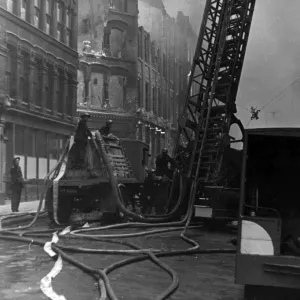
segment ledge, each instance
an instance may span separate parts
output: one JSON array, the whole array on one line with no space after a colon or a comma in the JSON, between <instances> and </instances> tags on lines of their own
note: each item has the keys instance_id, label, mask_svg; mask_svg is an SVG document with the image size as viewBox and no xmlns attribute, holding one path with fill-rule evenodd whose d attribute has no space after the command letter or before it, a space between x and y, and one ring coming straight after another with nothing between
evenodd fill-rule
<instances>
[{"instance_id":1,"label":"ledge","mask_svg":"<svg viewBox=\"0 0 300 300\"><path fill-rule=\"evenodd\" d=\"M42 39L46 42L58 48L64 52L67 53L77 59L78 57L77 51L67 46L39 29L35 27L29 23L21 19L17 16L13 14L1 7L0 8L0 16L7 18L10 21L16 24L20 27L37 36Z\"/></svg>"}]
</instances>

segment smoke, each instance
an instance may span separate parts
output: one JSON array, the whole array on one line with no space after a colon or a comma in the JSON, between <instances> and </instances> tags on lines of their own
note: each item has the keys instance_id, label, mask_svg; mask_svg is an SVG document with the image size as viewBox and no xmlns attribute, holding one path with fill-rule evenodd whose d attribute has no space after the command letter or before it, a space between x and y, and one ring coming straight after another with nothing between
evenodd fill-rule
<instances>
[{"instance_id":1,"label":"smoke","mask_svg":"<svg viewBox=\"0 0 300 300\"><path fill-rule=\"evenodd\" d=\"M251 116L248 110L251 106L259 108L263 107L283 90L300 77L300 20L299 16L300 6L300 0L290 0L286 1L278 0L256 0L255 10L251 28L237 100L238 110L238 115L246 126ZM261 118L257 121L252 121L249 127L284 126L295 126L300 127L300 105L299 101L300 89L300 82L296 82L281 95L265 107L258 116ZM190 17L190 21L194 30L197 34L200 26L203 11L205 4L205 0L163 0L167 11L171 16L176 17L178 11L180 10Z\"/></svg>"}]
</instances>

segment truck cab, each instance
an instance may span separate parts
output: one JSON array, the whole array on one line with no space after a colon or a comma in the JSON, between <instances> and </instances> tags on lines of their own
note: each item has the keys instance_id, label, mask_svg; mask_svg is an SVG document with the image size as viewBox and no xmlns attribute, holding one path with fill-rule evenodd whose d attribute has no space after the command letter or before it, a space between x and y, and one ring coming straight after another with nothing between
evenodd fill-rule
<instances>
[{"instance_id":1,"label":"truck cab","mask_svg":"<svg viewBox=\"0 0 300 300\"><path fill-rule=\"evenodd\" d=\"M246 130L244 146L239 214L237 247L236 264L236 283L245 285L245 300L260 299L300 299L300 213L299 188L300 153L300 128L267 128Z\"/></svg>"}]
</instances>

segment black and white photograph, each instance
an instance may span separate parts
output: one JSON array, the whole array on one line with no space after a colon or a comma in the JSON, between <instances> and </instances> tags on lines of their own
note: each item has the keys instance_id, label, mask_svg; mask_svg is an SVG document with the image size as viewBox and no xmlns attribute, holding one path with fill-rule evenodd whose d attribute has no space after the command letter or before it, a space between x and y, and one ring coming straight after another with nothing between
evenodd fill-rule
<instances>
[{"instance_id":1,"label":"black and white photograph","mask_svg":"<svg viewBox=\"0 0 300 300\"><path fill-rule=\"evenodd\" d=\"M298 197L298 179L300 168L300 0L0 0L0 300L300 300L300 201Z\"/></svg>"}]
</instances>

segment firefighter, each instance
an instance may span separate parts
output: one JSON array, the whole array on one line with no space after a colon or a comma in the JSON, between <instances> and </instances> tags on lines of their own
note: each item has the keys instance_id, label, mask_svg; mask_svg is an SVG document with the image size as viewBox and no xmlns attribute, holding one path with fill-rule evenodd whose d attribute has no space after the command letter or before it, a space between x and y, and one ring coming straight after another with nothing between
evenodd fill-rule
<instances>
[{"instance_id":1,"label":"firefighter","mask_svg":"<svg viewBox=\"0 0 300 300\"><path fill-rule=\"evenodd\" d=\"M156 175L159 176L166 176L170 177L170 171L169 164L173 165L174 163L173 159L168 155L168 151L165 147L159 155L158 155L156 159Z\"/></svg>"},{"instance_id":2,"label":"firefighter","mask_svg":"<svg viewBox=\"0 0 300 300\"><path fill-rule=\"evenodd\" d=\"M92 133L88 127L87 122L90 117L89 113L85 113L81 115L81 118L77 126L75 135L74 140L76 147L77 151L76 160L76 165L80 166L80 165L84 163L85 152L88 140L88 137L93 137Z\"/></svg>"},{"instance_id":3,"label":"firefighter","mask_svg":"<svg viewBox=\"0 0 300 300\"><path fill-rule=\"evenodd\" d=\"M11 208L12 212L18 212L22 191L24 187L24 181L21 168L19 165L20 159L20 157L15 157L12 162L12 166L10 170L11 184L12 195L11 202Z\"/></svg>"},{"instance_id":4,"label":"firefighter","mask_svg":"<svg viewBox=\"0 0 300 300\"><path fill-rule=\"evenodd\" d=\"M110 133L113 122L112 120L108 120L108 122L107 120L105 126L101 127L100 130L100 134L103 136L108 136L112 133L111 132Z\"/></svg>"}]
</instances>

